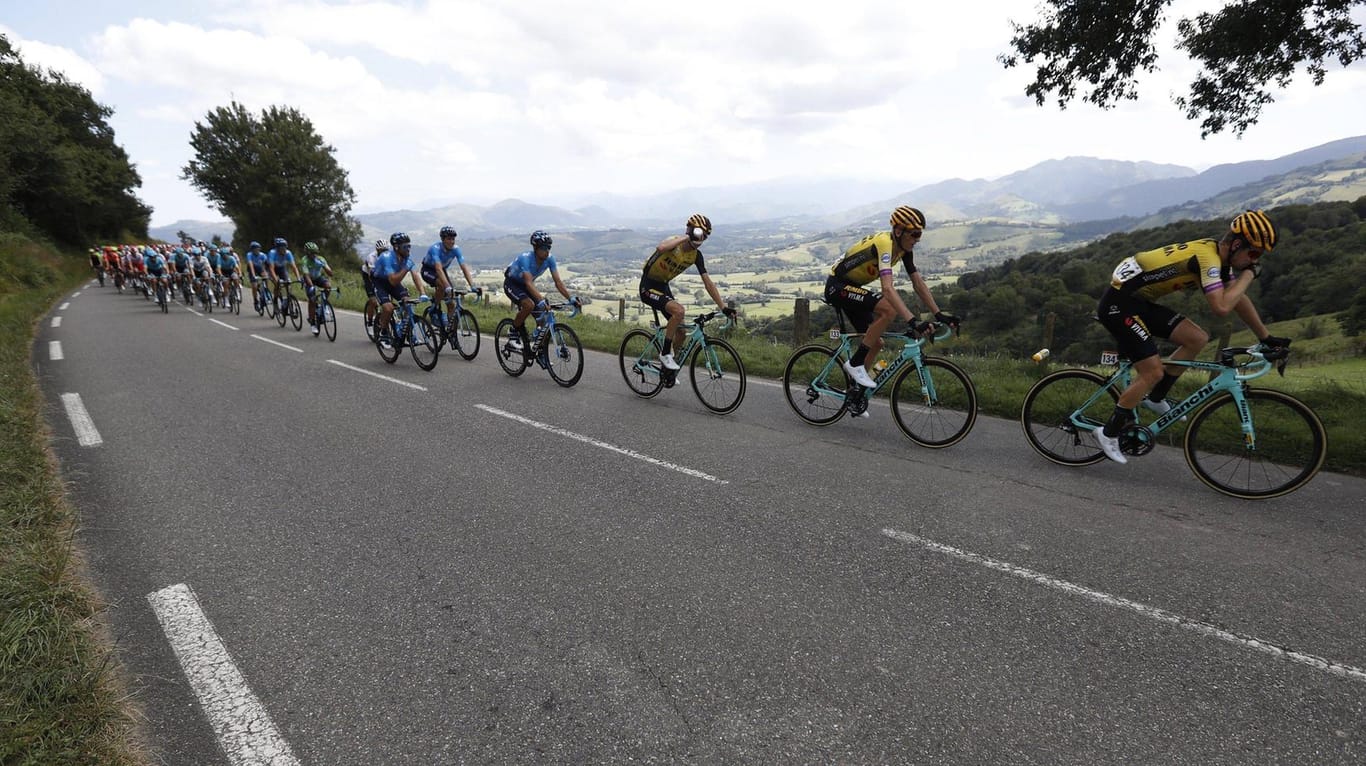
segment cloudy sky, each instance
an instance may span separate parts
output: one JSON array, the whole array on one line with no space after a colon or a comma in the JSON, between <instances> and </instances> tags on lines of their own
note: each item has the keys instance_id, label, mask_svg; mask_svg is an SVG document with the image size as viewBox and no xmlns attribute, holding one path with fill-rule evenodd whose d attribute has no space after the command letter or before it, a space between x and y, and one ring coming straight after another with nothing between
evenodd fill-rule
<instances>
[{"instance_id":1,"label":"cloudy sky","mask_svg":"<svg viewBox=\"0 0 1366 766\"><path fill-rule=\"evenodd\" d=\"M1011 24L1035 19L1032 0L911 3L880 1L696 0L673 3L625 3L618 0L357 0L182 0L5 2L0 27L27 62L61 70L114 110L110 123L145 180L139 196L154 207L154 226L185 218L220 218L179 175L190 156L189 134L207 112L236 98L254 112L274 103L294 106L309 116L350 174L360 212L389 210L437 199L489 204L511 196L536 203L564 203L592 192L634 193L782 178L828 176L904 180L907 188L947 178L995 178L1051 158L1078 155L1175 163L1202 169L1221 162L1266 159L1366 131L1366 65L1331 69L1323 87L1300 77L1241 139L1221 135L1206 140L1170 101L1195 75L1191 64L1164 45L1160 71L1142 80L1140 101L1106 111L1086 105L1036 107L1023 93L1030 71L1002 69L995 56L1007 50ZM1212 0L1176 0L1176 16L1219 6Z\"/></svg>"}]
</instances>

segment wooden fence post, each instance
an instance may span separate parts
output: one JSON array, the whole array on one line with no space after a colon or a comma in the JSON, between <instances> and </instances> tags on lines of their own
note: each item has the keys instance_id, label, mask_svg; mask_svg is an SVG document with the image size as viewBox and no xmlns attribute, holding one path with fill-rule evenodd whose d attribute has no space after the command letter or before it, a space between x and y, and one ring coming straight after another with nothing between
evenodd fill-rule
<instances>
[{"instance_id":1,"label":"wooden fence post","mask_svg":"<svg viewBox=\"0 0 1366 766\"><path fill-rule=\"evenodd\" d=\"M809 305L809 299L803 297L795 298L794 309L794 323L793 328L794 346L798 346L806 342L810 338L809 329L810 324Z\"/></svg>"},{"instance_id":2,"label":"wooden fence post","mask_svg":"<svg viewBox=\"0 0 1366 766\"><path fill-rule=\"evenodd\" d=\"M618 313L618 322L624 322L625 304L625 297L619 298Z\"/></svg>"}]
</instances>

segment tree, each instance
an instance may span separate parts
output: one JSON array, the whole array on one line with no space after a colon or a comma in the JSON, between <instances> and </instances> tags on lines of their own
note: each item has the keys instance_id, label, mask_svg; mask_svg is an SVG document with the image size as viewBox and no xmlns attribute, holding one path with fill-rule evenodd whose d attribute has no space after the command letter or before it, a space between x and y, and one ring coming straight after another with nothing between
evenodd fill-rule
<instances>
[{"instance_id":1,"label":"tree","mask_svg":"<svg viewBox=\"0 0 1366 766\"><path fill-rule=\"evenodd\" d=\"M1216 12L1179 19L1177 48L1201 63L1202 69L1190 86L1190 94L1173 99L1190 120L1201 119L1202 138L1229 128L1238 136L1257 121L1264 106L1275 101L1267 86L1287 87L1302 64L1316 86L1325 78L1325 60L1334 59L1344 68L1366 55L1366 39L1350 15L1355 7L1366 5L1366 0L1235 0ZM1153 72L1158 57L1152 40L1172 0L1047 0L1041 22L1028 25L1013 24L1012 51L997 58L1007 68L1040 60L1035 79L1025 90L1040 106L1054 92L1062 109L1084 88L1081 99L1105 108L1136 97L1137 71Z\"/></svg>"},{"instance_id":2,"label":"tree","mask_svg":"<svg viewBox=\"0 0 1366 766\"><path fill-rule=\"evenodd\" d=\"M269 107L257 118L236 102L209 112L204 123L196 123L190 142L196 156L182 169L182 175L235 224L234 246L241 251L251 238L263 241L282 235L294 243L313 240L332 252L348 252L363 234L359 223L348 215L356 199L346 172L336 161L333 147L324 143L306 116L291 107Z\"/></svg>"},{"instance_id":3,"label":"tree","mask_svg":"<svg viewBox=\"0 0 1366 766\"><path fill-rule=\"evenodd\" d=\"M77 246L116 239L126 233L145 238L151 211L132 192L142 182L124 150L115 143L113 131L105 121L113 112L93 99L89 91L51 70L45 73L24 63L5 36L0 34L0 226L14 227L24 222L61 242Z\"/></svg>"}]
</instances>

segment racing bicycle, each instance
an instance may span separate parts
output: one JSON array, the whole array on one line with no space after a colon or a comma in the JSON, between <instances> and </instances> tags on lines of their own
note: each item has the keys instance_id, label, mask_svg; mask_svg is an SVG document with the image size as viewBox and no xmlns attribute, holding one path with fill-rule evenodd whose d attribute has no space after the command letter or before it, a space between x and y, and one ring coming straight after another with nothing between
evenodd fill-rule
<instances>
[{"instance_id":1,"label":"racing bicycle","mask_svg":"<svg viewBox=\"0 0 1366 766\"><path fill-rule=\"evenodd\" d=\"M1154 419L1142 422L1151 413L1135 409L1133 423L1119 436L1121 451L1130 456L1146 455L1154 449L1159 434L1188 418L1182 444L1186 462L1195 475L1211 489L1241 499L1275 498L1304 486L1320 471L1327 453L1327 436L1322 422L1309 406L1282 391L1250 387L1247 383L1276 369L1283 376L1289 347L1250 346L1220 349L1214 362L1173 360L1164 362L1210 373L1210 381ZM1024 399L1020 419L1030 445L1042 456L1060 465L1077 466L1099 463L1106 458L1090 432L1105 426L1121 393L1133 379L1132 361L1115 359L1119 368L1108 377L1087 369L1063 369L1037 380Z\"/></svg>"},{"instance_id":2,"label":"racing bicycle","mask_svg":"<svg viewBox=\"0 0 1366 766\"><path fill-rule=\"evenodd\" d=\"M700 402L709 410L718 414L728 414L738 408L746 393L746 373L738 352L726 341L706 334L704 325L722 313L715 311L696 316L691 321L692 326L682 347L674 356L680 365L680 370L669 370L663 364L661 356L666 330L660 323L658 310L654 310L654 319L649 330L637 328L627 332L619 348L619 365L626 384L637 395L643 398L654 398L664 389L673 387L682 366L687 366L691 385ZM732 318L722 326L722 332L734 326Z\"/></svg>"},{"instance_id":3,"label":"racing bicycle","mask_svg":"<svg viewBox=\"0 0 1366 766\"><path fill-rule=\"evenodd\" d=\"M512 319L504 318L496 326L494 340L497 359L504 372L513 377L518 377L534 363L546 369L552 379L561 387L573 387L581 378L584 364L582 346L578 337L573 329L556 321L555 311L573 307L569 319L581 313L577 302L562 302L547 305L542 312L528 347L522 347L523 343Z\"/></svg>"}]
</instances>

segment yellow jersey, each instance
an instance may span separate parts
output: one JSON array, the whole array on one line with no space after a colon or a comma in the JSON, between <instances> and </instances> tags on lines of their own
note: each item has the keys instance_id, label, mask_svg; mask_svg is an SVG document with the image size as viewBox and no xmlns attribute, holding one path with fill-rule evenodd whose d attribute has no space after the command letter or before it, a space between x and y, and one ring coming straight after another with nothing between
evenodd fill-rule
<instances>
[{"instance_id":1,"label":"yellow jersey","mask_svg":"<svg viewBox=\"0 0 1366 766\"><path fill-rule=\"evenodd\" d=\"M898 262L903 263L908 276L917 271L913 261L913 252L896 253L890 230L866 236L846 251L842 257L830 270L830 275L850 285L863 286L879 279L881 273L890 273Z\"/></svg>"},{"instance_id":2,"label":"yellow jersey","mask_svg":"<svg viewBox=\"0 0 1366 766\"><path fill-rule=\"evenodd\" d=\"M1218 242L1212 239L1202 239L1142 252L1123 260L1113 271L1111 286L1122 293L1152 300L1179 290L1192 289L1198 286L1206 293L1224 289L1223 267L1218 251Z\"/></svg>"},{"instance_id":3,"label":"yellow jersey","mask_svg":"<svg viewBox=\"0 0 1366 766\"><path fill-rule=\"evenodd\" d=\"M682 242L672 248L662 251L657 248L644 265L643 278L653 281L667 283L695 264L700 274L707 274L702 253L699 249L691 249L684 251L684 244L688 241L684 237Z\"/></svg>"}]
</instances>

